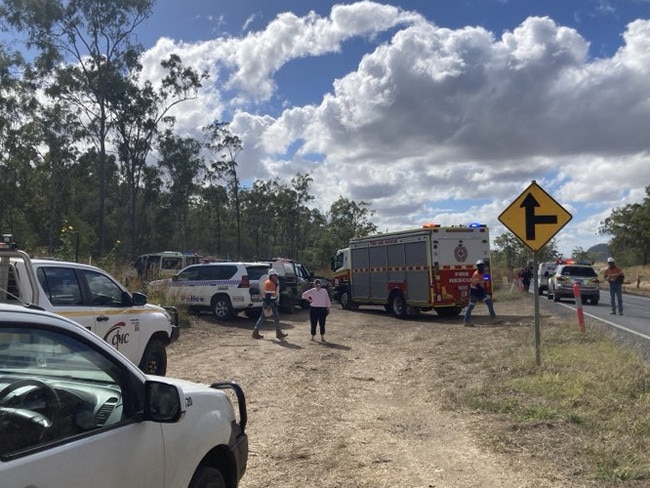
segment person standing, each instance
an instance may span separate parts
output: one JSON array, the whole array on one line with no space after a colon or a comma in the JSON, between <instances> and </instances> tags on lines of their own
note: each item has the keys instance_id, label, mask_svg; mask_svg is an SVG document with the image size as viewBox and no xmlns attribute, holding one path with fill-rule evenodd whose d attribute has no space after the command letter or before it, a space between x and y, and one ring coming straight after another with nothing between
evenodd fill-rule
<instances>
[{"instance_id":1,"label":"person standing","mask_svg":"<svg viewBox=\"0 0 650 488\"><path fill-rule=\"evenodd\" d=\"M613 257L607 258L608 266L604 273L605 280L609 283L610 294L612 311L609 313L615 315L616 313L616 307L618 304L618 309L619 315L623 315L622 290L624 279L624 274L622 269L617 266Z\"/></svg>"},{"instance_id":2,"label":"person standing","mask_svg":"<svg viewBox=\"0 0 650 488\"><path fill-rule=\"evenodd\" d=\"M288 334L284 333L280 330L279 319L279 314L277 305L277 301L279 297L280 290L277 271L271 268L268 273L268 277L263 286L263 307L254 328L252 335L253 339L261 339L264 337L258 332L265 319L265 308L270 307L272 312L276 333L276 337L279 339L284 339Z\"/></svg>"},{"instance_id":3,"label":"person standing","mask_svg":"<svg viewBox=\"0 0 650 488\"><path fill-rule=\"evenodd\" d=\"M324 288L322 288L320 280L316 279L314 282L314 287L305 291L302 295L302 299L310 301L310 307L311 341L315 339L317 324L318 324L321 337L321 342L325 342L325 328L326 318L329 313L331 303L328 291Z\"/></svg>"},{"instance_id":4,"label":"person standing","mask_svg":"<svg viewBox=\"0 0 650 488\"><path fill-rule=\"evenodd\" d=\"M470 293L469 302L466 309L463 322L463 325L467 327L475 327L470 321L472 311L477 301L483 300L487 306L490 316L492 319L496 318L492 300L490 295L486 292L484 284L485 263L481 260L476 261L476 270L473 274L470 280Z\"/></svg>"}]
</instances>

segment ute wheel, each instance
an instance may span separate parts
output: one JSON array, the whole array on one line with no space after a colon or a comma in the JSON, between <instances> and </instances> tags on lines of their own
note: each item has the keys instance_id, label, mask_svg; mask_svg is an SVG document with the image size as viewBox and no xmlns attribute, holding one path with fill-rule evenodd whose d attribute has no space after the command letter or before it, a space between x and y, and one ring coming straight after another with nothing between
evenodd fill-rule
<instances>
[{"instance_id":1,"label":"ute wheel","mask_svg":"<svg viewBox=\"0 0 650 488\"><path fill-rule=\"evenodd\" d=\"M218 320L222 320L226 321L232 319L234 315L233 311L232 306L228 297L224 295L221 295L213 297L211 306L213 314Z\"/></svg>"},{"instance_id":2,"label":"ute wheel","mask_svg":"<svg viewBox=\"0 0 650 488\"><path fill-rule=\"evenodd\" d=\"M147 346L142 357L139 367L144 373L154 375L163 376L166 374L167 364L167 358L165 346L159 339L152 339Z\"/></svg>"},{"instance_id":3,"label":"ute wheel","mask_svg":"<svg viewBox=\"0 0 650 488\"><path fill-rule=\"evenodd\" d=\"M199 466L196 470L189 484L189 488L226 488L226 485L223 476L220 471L215 468L204 466Z\"/></svg>"},{"instance_id":4,"label":"ute wheel","mask_svg":"<svg viewBox=\"0 0 650 488\"><path fill-rule=\"evenodd\" d=\"M407 305L404 297L401 292L397 292L392 295L391 300L391 308L392 312L396 318L404 319L407 315Z\"/></svg>"},{"instance_id":5,"label":"ute wheel","mask_svg":"<svg viewBox=\"0 0 650 488\"><path fill-rule=\"evenodd\" d=\"M599 301L599 299L597 298L592 298L590 302L592 306L593 304L594 306L598 305Z\"/></svg>"},{"instance_id":6,"label":"ute wheel","mask_svg":"<svg viewBox=\"0 0 650 488\"><path fill-rule=\"evenodd\" d=\"M553 297L553 301L555 302L559 302L560 300L560 298L558 294L556 293L554 293Z\"/></svg>"},{"instance_id":7,"label":"ute wheel","mask_svg":"<svg viewBox=\"0 0 650 488\"><path fill-rule=\"evenodd\" d=\"M246 309L245 308L244 313L248 318L253 319L257 319L261 313L261 309Z\"/></svg>"}]
</instances>

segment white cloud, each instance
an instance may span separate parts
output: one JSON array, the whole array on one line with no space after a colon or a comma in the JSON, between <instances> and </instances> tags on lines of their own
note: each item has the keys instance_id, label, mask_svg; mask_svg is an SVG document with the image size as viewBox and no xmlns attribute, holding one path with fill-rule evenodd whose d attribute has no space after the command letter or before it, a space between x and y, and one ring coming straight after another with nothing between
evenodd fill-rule
<instances>
[{"instance_id":1,"label":"white cloud","mask_svg":"<svg viewBox=\"0 0 650 488\"><path fill-rule=\"evenodd\" d=\"M647 128L650 124L650 20L631 22L623 36L625 43L611 59L589 60L588 43L577 31L558 25L550 18L530 18L500 37L476 26L455 30L438 27L414 13L367 1L335 6L327 19L312 12L302 18L290 13L279 15L262 31L190 45L162 38L144 57L148 75L155 79L161 73L154 63L170 52L178 52L186 63L208 69L213 77L202 103L184 108L179 122L194 127L235 110L232 127L243 140L245 149L240 156L242 179L294 176L297 171L310 172L314 178L313 192L324 211L339 196L371 202L379 229L401 228L431 220L447 224L481 220L500 229L497 217L534 178L566 206L591 212L567 225L566 246L585 248L604 239L594 236L594 228L614 207L641 200L650 181ZM288 63L345 50L345 41L360 37L368 39L385 34L388 40L372 42L355 70L333 81L333 90L308 105L286 107L273 116L264 111L277 90L275 74ZM304 83L325 73L304 72ZM309 154L322 154L322 160L314 165Z\"/></svg>"}]
</instances>

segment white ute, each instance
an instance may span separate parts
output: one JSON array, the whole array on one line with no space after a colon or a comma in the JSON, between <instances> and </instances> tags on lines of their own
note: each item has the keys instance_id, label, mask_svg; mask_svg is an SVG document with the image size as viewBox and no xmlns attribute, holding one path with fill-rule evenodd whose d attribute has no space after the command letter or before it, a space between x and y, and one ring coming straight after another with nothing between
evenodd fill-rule
<instances>
[{"instance_id":1,"label":"white ute","mask_svg":"<svg viewBox=\"0 0 650 488\"><path fill-rule=\"evenodd\" d=\"M231 382L217 382L209 386L165 377L146 375L118 351L77 323L55 314L21 305L0 304L0 481L2 487L34 487L65 488L87 486L98 488L128 487L133 488L236 488L247 468L248 438L245 430L247 419L245 396L240 386Z\"/></svg>"},{"instance_id":2,"label":"white ute","mask_svg":"<svg viewBox=\"0 0 650 488\"><path fill-rule=\"evenodd\" d=\"M108 342L141 368L147 374L165 375L167 367L166 346L175 341L179 337L178 318L173 307L165 308L148 304L146 295L139 293L130 294L117 280L100 268L84 264L46 259L31 259L28 254L15 248L11 235L3 235L0 245L0 303L27 303L76 321Z\"/></svg>"}]
</instances>

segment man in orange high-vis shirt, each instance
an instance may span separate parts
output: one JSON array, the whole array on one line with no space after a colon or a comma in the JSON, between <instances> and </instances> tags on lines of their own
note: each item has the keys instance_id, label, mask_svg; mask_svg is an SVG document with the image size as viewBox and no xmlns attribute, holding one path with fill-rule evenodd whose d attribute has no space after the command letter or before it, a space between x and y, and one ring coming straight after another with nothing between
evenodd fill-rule
<instances>
[{"instance_id":1,"label":"man in orange high-vis shirt","mask_svg":"<svg viewBox=\"0 0 650 488\"><path fill-rule=\"evenodd\" d=\"M261 339L264 337L258 332L263 323L265 318L264 308L271 307L276 333L276 337L279 339L283 339L288 335L280 330L279 319L279 314L277 304L280 290L279 287L277 271L271 268L268 273L268 279L264 282L264 286L262 291L263 295L263 302L264 306L256 323L252 335L252 337L256 339Z\"/></svg>"},{"instance_id":2,"label":"man in orange high-vis shirt","mask_svg":"<svg viewBox=\"0 0 650 488\"><path fill-rule=\"evenodd\" d=\"M487 305L490 316L493 320L496 317L491 296L486 291L484 287L484 280L485 264L481 259L476 262L476 270L473 274L470 281L470 293L469 302L466 309L463 322L463 326L471 327L475 326L470 321L471 314L476 302L482 300Z\"/></svg>"},{"instance_id":3,"label":"man in orange high-vis shirt","mask_svg":"<svg viewBox=\"0 0 650 488\"><path fill-rule=\"evenodd\" d=\"M610 314L616 315L616 306L618 306L619 315L623 315L622 290L624 279L624 274L622 269L616 265L613 257L609 257L607 261L608 263L608 267L604 272L605 280L609 283L611 303L612 310Z\"/></svg>"}]
</instances>

